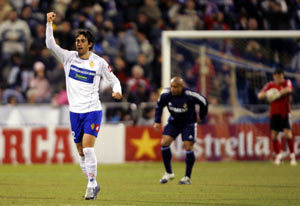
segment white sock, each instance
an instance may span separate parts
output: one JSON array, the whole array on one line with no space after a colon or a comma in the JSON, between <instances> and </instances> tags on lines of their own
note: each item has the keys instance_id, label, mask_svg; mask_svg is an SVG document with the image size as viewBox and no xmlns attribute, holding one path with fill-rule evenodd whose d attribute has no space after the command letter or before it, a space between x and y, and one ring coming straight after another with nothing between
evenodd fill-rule
<instances>
[{"instance_id":1,"label":"white sock","mask_svg":"<svg viewBox=\"0 0 300 206\"><path fill-rule=\"evenodd\" d=\"M296 160L296 158L295 153L291 153L290 156L290 157L292 160Z\"/></svg>"},{"instance_id":2,"label":"white sock","mask_svg":"<svg viewBox=\"0 0 300 206\"><path fill-rule=\"evenodd\" d=\"M94 148L90 148L92 147L88 148L84 148L83 151L85 158L85 163L88 179L88 187L96 187L97 185L96 179L97 173L97 160Z\"/></svg>"},{"instance_id":3,"label":"white sock","mask_svg":"<svg viewBox=\"0 0 300 206\"><path fill-rule=\"evenodd\" d=\"M86 178L87 180L88 178L85 162L85 157L83 156L79 156L79 160L81 169L84 174Z\"/></svg>"}]
</instances>

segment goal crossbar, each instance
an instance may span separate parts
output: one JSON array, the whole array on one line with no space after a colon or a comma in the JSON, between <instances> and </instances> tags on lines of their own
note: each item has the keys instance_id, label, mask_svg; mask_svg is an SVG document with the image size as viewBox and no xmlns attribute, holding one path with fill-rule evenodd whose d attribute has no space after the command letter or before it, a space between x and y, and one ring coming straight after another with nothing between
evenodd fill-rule
<instances>
[{"instance_id":1,"label":"goal crossbar","mask_svg":"<svg viewBox=\"0 0 300 206\"><path fill-rule=\"evenodd\" d=\"M163 88L169 87L169 83L171 78L171 39L174 39L178 38L183 39L215 39L238 38L242 39L253 38L300 38L300 31L292 30L266 30L262 31L163 31L162 38L162 80L161 84ZM163 116L163 122L166 122L166 115Z\"/></svg>"}]
</instances>

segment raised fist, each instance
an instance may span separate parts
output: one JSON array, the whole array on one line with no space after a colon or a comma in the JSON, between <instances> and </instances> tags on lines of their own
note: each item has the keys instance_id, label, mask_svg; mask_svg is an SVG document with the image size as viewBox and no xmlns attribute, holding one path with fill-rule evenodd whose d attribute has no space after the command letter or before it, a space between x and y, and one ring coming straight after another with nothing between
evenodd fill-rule
<instances>
[{"instance_id":1,"label":"raised fist","mask_svg":"<svg viewBox=\"0 0 300 206\"><path fill-rule=\"evenodd\" d=\"M48 14L47 12L47 22L51 23L55 20L56 16L57 15L53 12L49 12Z\"/></svg>"}]
</instances>

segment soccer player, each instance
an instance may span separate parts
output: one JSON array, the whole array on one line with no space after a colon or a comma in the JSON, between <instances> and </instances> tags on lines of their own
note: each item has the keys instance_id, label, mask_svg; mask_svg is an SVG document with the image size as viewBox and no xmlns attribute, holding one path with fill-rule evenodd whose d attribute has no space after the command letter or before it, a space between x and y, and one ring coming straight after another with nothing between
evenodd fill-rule
<instances>
[{"instance_id":1,"label":"soccer player","mask_svg":"<svg viewBox=\"0 0 300 206\"><path fill-rule=\"evenodd\" d=\"M275 161L273 162L277 165L280 165L282 156L281 151L280 132L283 131L284 135L287 139L289 149L290 153L290 164L295 165L297 164L294 151L294 140L291 129L290 117L291 97L292 89L292 84L289 79L285 79L283 69L276 69L273 75L273 81L268 82L262 89L258 94L258 99L263 99L267 98L267 91L274 88L278 89L280 93L279 97L271 102L270 103L270 121L271 137L273 141L273 147L276 154Z\"/></svg>"},{"instance_id":2,"label":"soccer player","mask_svg":"<svg viewBox=\"0 0 300 206\"><path fill-rule=\"evenodd\" d=\"M171 155L170 144L176 139L179 134L181 134L184 145L186 156L185 160L186 164L185 176L179 181L179 184L191 184L190 180L193 166L195 161L195 156L193 150L193 146L195 141L196 135L197 122L200 123L206 115L208 111L208 103L205 97L190 89L184 87L184 82L182 78L178 77L171 78L170 88L165 89L163 90L157 103L155 114L155 122L153 127L158 130L161 128L161 118L163 109L166 105L170 113L170 116L168 122L164 128L161 141L161 152L165 169L166 171L160 181L160 183L164 184L173 179L175 176L172 170L171 163L172 153ZM200 105L200 111L197 117L195 106Z\"/></svg>"},{"instance_id":3,"label":"soccer player","mask_svg":"<svg viewBox=\"0 0 300 206\"><path fill-rule=\"evenodd\" d=\"M86 200L95 200L100 189L100 187L96 180L97 172L97 160L94 148L94 145L100 128L102 115L102 110L98 92L99 89L100 77L105 78L110 84L113 90L112 97L118 99L122 98L121 86L119 81L113 73L107 62L102 58L90 51L92 50L94 43L94 38L90 32L86 30L81 30L77 33L75 42L76 50L78 51L70 51L63 49L56 44L53 34L52 22L55 20L56 14L52 12L47 13L46 40L47 48L51 49L62 63L64 67L66 78L67 94L69 103L71 130L80 158L80 166L88 181L85 197Z\"/></svg>"}]
</instances>

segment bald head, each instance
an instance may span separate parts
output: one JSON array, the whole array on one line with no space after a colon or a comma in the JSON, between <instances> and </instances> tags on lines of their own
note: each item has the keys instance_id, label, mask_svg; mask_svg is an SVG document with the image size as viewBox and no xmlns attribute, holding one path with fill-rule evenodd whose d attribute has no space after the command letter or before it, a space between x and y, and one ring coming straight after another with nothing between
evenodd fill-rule
<instances>
[{"instance_id":1,"label":"bald head","mask_svg":"<svg viewBox=\"0 0 300 206\"><path fill-rule=\"evenodd\" d=\"M184 86L184 80L180 77L176 76L171 79L171 84L174 82L183 86Z\"/></svg>"},{"instance_id":2,"label":"bald head","mask_svg":"<svg viewBox=\"0 0 300 206\"><path fill-rule=\"evenodd\" d=\"M182 94L182 92L184 85L184 81L181 77L175 76L177 77L173 77L171 80L170 85L171 92L173 96L177 96Z\"/></svg>"}]
</instances>

